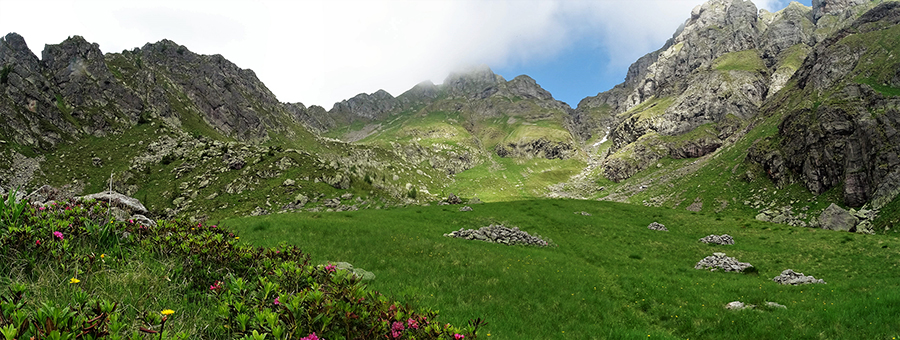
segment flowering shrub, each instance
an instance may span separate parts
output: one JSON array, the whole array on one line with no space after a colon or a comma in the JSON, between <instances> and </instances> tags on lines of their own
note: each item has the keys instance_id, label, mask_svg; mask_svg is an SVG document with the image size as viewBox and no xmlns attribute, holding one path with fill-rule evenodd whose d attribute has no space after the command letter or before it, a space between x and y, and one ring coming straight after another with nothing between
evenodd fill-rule
<instances>
[{"instance_id":1,"label":"flowering shrub","mask_svg":"<svg viewBox=\"0 0 900 340\"><path fill-rule=\"evenodd\" d=\"M255 339L457 339L464 335L474 339L481 321L477 320L462 328L436 322L437 313L400 304L369 288L350 272L336 269L334 265L312 266L308 255L295 246L283 245L273 249L256 248L244 243L224 228L194 222L159 220L157 226L149 227L131 221L119 222L110 219L107 203L67 201L40 207L4 202L0 217L0 274L44 263L69 278L64 287L71 296L71 302L33 301L27 298L26 284L12 283L13 289L0 294L0 333L7 339L69 339L80 338L137 339L143 336L164 339L210 338ZM131 322L120 310L118 303L88 297L103 287L86 288L92 276L119 263L116 259L136 258L138 254L173 262L176 267L172 277L182 283L184 302L202 306L212 324L197 328L199 334L167 331L167 324L179 322L179 305L131 316L140 323ZM9 209L21 211L15 215Z\"/></svg>"}]
</instances>

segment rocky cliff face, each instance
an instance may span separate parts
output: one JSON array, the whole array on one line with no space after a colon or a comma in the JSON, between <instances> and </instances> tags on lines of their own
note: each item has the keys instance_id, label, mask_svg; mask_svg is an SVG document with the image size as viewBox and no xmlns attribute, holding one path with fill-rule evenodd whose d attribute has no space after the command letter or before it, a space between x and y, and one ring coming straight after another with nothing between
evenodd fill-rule
<instances>
[{"instance_id":1,"label":"rocky cliff face","mask_svg":"<svg viewBox=\"0 0 900 340\"><path fill-rule=\"evenodd\" d=\"M900 51L900 3L889 2L872 9L850 25L816 46L786 89L792 90L783 94L768 107L769 114L785 115L779 129L780 143L773 140L757 142L749 157L764 166L773 180L783 184L798 179L812 192L820 194L834 187L841 186L845 203L850 206L860 206L869 201L875 201L876 209L896 196L900 174L900 83L900 62L895 57Z\"/></svg>"},{"instance_id":2,"label":"rocky cliff face","mask_svg":"<svg viewBox=\"0 0 900 340\"><path fill-rule=\"evenodd\" d=\"M624 179L654 163L661 157L700 157L714 151L758 113L767 99L782 89L823 34L845 25L869 4L853 7L858 1L817 1L812 9L795 3L776 13L758 11L752 2L741 0L712 0L693 9L689 19L661 49L643 57L631 66L625 82L607 92L583 99L569 120L577 135L584 140L607 134L612 143L609 155L603 165L608 178L618 181ZM657 135L682 145L696 145L688 152L676 147L665 153L648 146L627 146L637 143L650 143ZM716 134L691 133L701 127L716 129Z\"/></svg>"},{"instance_id":3,"label":"rocky cliff face","mask_svg":"<svg viewBox=\"0 0 900 340\"><path fill-rule=\"evenodd\" d=\"M76 35L57 45L46 45L40 60L30 52L21 36L11 33L0 39L0 65L4 70L4 80L0 86L0 110L9 114L3 129L4 136L17 145L49 150L65 138L79 138L84 134L102 136L123 131L144 119L159 118L176 128L195 133L208 129L222 137L244 140L266 140L272 132L292 135L302 130L294 120L287 105L280 103L251 70L243 70L219 55L198 55L173 42L165 40L137 49L104 55L97 46Z\"/></svg>"}]
</instances>

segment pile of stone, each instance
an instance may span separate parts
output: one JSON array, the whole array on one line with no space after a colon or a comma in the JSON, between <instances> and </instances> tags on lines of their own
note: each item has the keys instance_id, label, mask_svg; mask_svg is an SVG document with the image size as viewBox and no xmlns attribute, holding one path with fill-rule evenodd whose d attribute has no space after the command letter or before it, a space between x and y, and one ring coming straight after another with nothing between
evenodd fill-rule
<instances>
[{"instance_id":1,"label":"pile of stone","mask_svg":"<svg viewBox=\"0 0 900 340\"><path fill-rule=\"evenodd\" d=\"M477 240L508 245L514 245L519 244L523 245L548 246L548 242L544 240L539 236L533 236L521 230L517 227L509 228L502 225L496 225L493 224L479 229L460 229L444 235L446 237L464 238L470 240Z\"/></svg>"},{"instance_id":2,"label":"pile of stone","mask_svg":"<svg viewBox=\"0 0 900 340\"><path fill-rule=\"evenodd\" d=\"M668 229L662 224L656 222L652 222L652 223L648 225L648 229L652 230L663 231L668 231Z\"/></svg>"},{"instance_id":3,"label":"pile of stone","mask_svg":"<svg viewBox=\"0 0 900 340\"><path fill-rule=\"evenodd\" d=\"M772 279L774 282L785 285L815 284L827 284L824 280L816 278L812 276L806 276L802 273L797 273L790 269L786 269L778 276Z\"/></svg>"},{"instance_id":4,"label":"pile of stone","mask_svg":"<svg viewBox=\"0 0 900 340\"><path fill-rule=\"evenodd\" d=\"M733 245L735 244L734 240L731 236L727 234L720 235L716 235L712 234L714 235L709 235L703 238L699 239L699 242L710 244L727 245Z\"/></svg>"},{"instance_id":5,"label":"pile of stone","mask_svg":"<svg viewBox=\"0 0 900 340\"><path fill-rule=\"evenodd\" d=\"M458 209L461 212L466 212L473 211L473 209L469 206L464 206Z\"/></svg>"},{"instance_id":6,"label":"pile of stone","mask_svg":"<svg viewBox=\"0 0 900 340\"><path fill-rule=\"evenodd\" d=\"M737 261L734 257L727 257L725 253L717 252L711 256L707 256L696 264L694 268L697 269L708 269L711 271L715 271L720 269L726 272L742 272L747 269L753 267L751 264Z\"/></svg>"}]
</instances>

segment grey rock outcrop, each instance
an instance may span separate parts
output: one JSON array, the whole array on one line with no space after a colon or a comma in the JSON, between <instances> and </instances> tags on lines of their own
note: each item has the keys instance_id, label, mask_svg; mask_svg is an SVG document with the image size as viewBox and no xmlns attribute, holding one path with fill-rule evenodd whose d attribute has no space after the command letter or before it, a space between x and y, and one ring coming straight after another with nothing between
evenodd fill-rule
<instances>
[{"instance_id":1,"label":"grey rock outcrop","mask_svg":"<svg viewBox=\"0 0 900 340\"><path fill-rule=\"evenodd\" d=\"M725 253L717 252L710 256L708 256L701 260L695 265L694 269L701 269L705 270L708 269L711 271L722 270L726 272L742 272L753 266L751 264L737 261L734 257L727 257Z\"/></svg>"},{"instance_id":2,"label":"grey rock outcrop","mask_svg":"<svg viewBox=\"0 0 900 340\"><path fill-rule=\"evenodd\" d=\"M80 197L76 197L77 200L92 200L108 202L110 205L125 209L135 214L147 214L148 211L144 205L137 199L112 191L105 191L98 193L92 194Z\"/></svg>"},{"instance_id":3,"label":"grey rock outcrop","mask_svg":"<svg viewBox=\"0 0 900 340\"><path fill-rule=\"evenodd\" d=\"M784 285L816 284L825 284L826 282L821 279L817 279L812 276L807 276L802 273L795 272L791 269L786 269L778 276L772 279L775 282Z\"/></svg>"},{"instance_id":4,"label":"grey rock outcrop","mask_svg":"<svg viewBox=\"0 0 900 340\"><path fill-rule=\"evenodd\" d=\"M544 247L549 245L548 241L544 240L538 235L533 236L526 232L521 230L517 227L510 228L502 225L496 225L492 224L478 229L460 229L444 235L446 237L463 238L469 240L476 240L507 245L531 245Z\"/></svg>"},{"instance_id":5,"label":"grey rock outcrop","mask_svg":"<svg viewBox=\"0 0 900 340\"><path fill-rule=\"evenodd\" d=\"M821 214L818 219L818 223L822 229L841 231L847 231L852 232L856 231L856 227L859 222L858 218L852 215L847 211L832 203Z\"/></svg>"},{"instance_id":6,"label":"grey rock outcrop","mask_svg":"<svg viewBox=\"0 0 900 340\"><path fill-rule=\"evenodd\" d=\"M469 206L463 206L458 209L458 211L463 212L467 212L474 211L472 210L474 209Z\"/></svg>"}]
</instances>

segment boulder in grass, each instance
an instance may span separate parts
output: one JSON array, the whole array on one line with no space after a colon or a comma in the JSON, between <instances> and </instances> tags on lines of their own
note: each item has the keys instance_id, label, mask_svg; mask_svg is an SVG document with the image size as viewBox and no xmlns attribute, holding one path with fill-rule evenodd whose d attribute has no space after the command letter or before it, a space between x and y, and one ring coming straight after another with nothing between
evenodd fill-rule
<instances>
[{"instance_id":1,"label":"boulder in grass","mask_svg":"<svg viewBox=\"0 0 900 340\"><path fill-rule=\"evenodd\" d=\"M668 231L668 230L664 225L657 222L652 222L652 223L648 225L648 229L652 230L663 231Z\"/></svg>"},{"instance_id":2,"label":"boulder in grass","mask_svg":"<svg viewBox=\"0 0 900 340\"><path fill-rule=\"evenodd\" d=\"M120 207L129 210L133 213L142 214L148 213L148 211L139 200L113 191L104 191L99 193L78 197L79 200L90 200L103 201L107 202L111 205Z\"/></svg>"}]
</instances>

